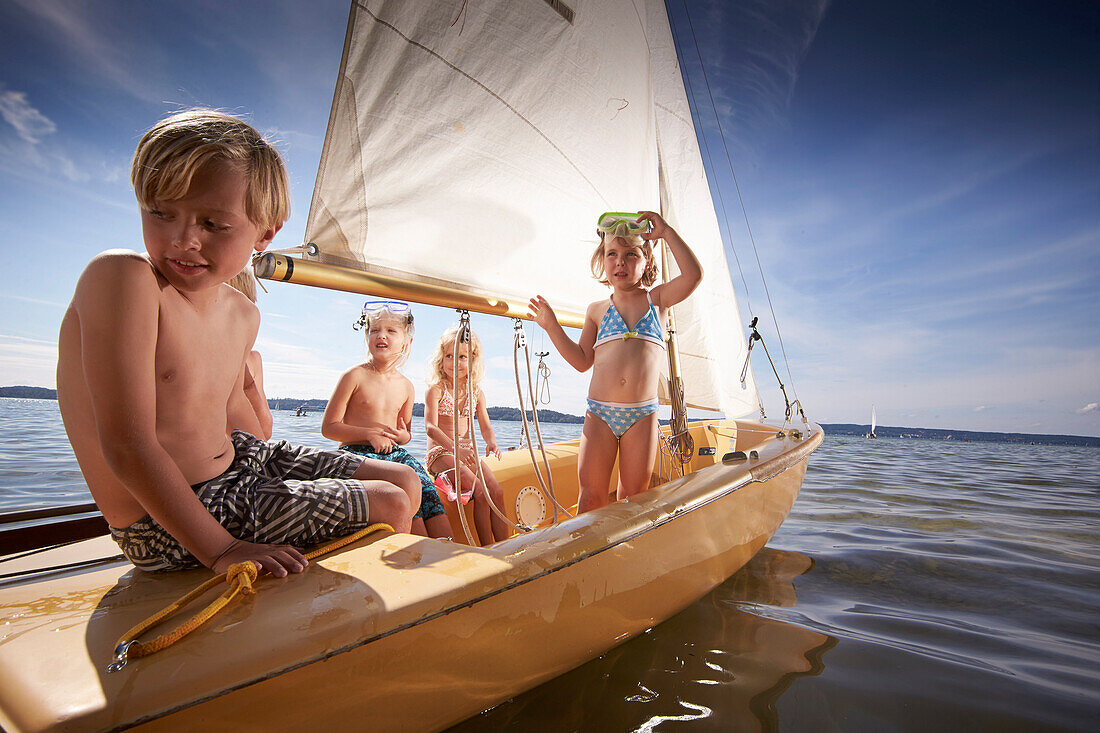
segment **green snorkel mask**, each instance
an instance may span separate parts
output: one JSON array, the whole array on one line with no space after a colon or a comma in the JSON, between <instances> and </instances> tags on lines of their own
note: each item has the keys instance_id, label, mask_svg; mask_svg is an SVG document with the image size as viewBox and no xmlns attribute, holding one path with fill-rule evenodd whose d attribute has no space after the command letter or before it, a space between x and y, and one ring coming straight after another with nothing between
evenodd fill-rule
<instances>
[{"instance_id":1,"label":"green snorkel mask","mask_svg":"<svg viewBox=\"0 0 1100 733\"><path fill-rule=\"evenodd\" d=\"M639 237L648 230L648 221L637 222L639 214L635 212L605 212L598 217L597 229L600 234L615 237Z\"/></svg>"}]
</instances>

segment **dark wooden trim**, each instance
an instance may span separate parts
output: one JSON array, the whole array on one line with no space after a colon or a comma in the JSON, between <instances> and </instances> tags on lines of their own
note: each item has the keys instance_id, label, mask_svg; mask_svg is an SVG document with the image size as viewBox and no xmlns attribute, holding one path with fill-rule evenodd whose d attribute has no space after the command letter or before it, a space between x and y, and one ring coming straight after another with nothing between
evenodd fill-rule
<instances>
[{"instance_id":1,"label":"dark wooden trim","mask_svg":"<svg viewBox=\"0 0 1100 733\"><path fill-rule=\"evenodd\" d=\"M74 541L87 539L107 534L109 530L106 520L99 514L87 517L82 517L55 522L41 523L30 526L5 529L0 530L0 556L8 555Z\"/></svg>"}]
</instances>

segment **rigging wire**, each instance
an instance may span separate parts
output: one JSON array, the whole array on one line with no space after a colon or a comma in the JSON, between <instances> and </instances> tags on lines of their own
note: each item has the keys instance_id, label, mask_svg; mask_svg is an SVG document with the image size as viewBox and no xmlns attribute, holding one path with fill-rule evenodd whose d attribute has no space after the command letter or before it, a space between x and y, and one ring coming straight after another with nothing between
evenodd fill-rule
<instances>
[{"instance_id":1,"label":"rigging wire","mask_svg":"<svg viewBox=\"0 0 1100 733\"><path fill-rule=\"evenodd\" d=\"M554 507L553 523L557 523L559 512L568 517L574 516L558 502L553 484L553 477L541 432L540 424L538 419L537 402L531 376L530 352L524 327L521 319L514 318L514 352L513 357L520 414L521 418L524 442L528 449L536 478L542 491L551 501ZM528 386L528 391L532 404L532 421L534 422L541 455L546 473L545 478L536 458L526 415L526 410L519 372L519 353L522 348L525 355Z\"/></svg>"},{"instance_id":2,"label":"rigging wire","mask_svg":"<svg viewBox=\"0 0 1100 733\"><path fill-rule=\"evenodd\" d=\"M539 360L536 370L536 381L535 396L536 404L540 404L549 405L551 401L549 379L551 373L549 368L545 361L545 357L549 356L549 352L535 352Z\"/></svg>"},{"instance_id":3,"label":"rigging wire","mask_svg":"<svg viewBox=\"0 0 1100 733\"><path fill-rule=\"evenodd\" d=\"M730 250L734 257L744 288L746 304L750 316L754 315L749 288L739 256L735 247L724 196L721 188L716 182L714 188L718 195L722 216L719 226L724 226L726 237L730 244ZM696 130L696 137L702 144L712 171L716 169L707 138L703 130L701 121L702 115L686 66L681 63L681 74L689 99L689 108L694 106L693 127L696 119L700 120L699 126ZM678 58L682 59L687 58L681 50L681 45L678 39L672 14L666 5L667 13ZM702 60L697 51L701 67Z\"/></svg>"},{"instance_id":4,"label":"rigging wire","mask_svg":"<svg viewBox=\"0 0 1100 733\"><path fill-rule=\"evenodd\" d=\"M731 175L744 218L749 238L753 249L761 279L769 305L773 321L780 344L789 383L797 401L797 392L791 372L789 361L785 348L770 292L766 280L745 205L720 118L717 112L713 94L699 48L698 42L690 12L687 6L686 0L682 0L685 14L691 34L692 42L696 53L709 98L712 112L715 118ZM691 90L692 86L689 77L685 70L683 74L686 86ZM701 133L699 138L704 139L704 146L707 147L709 158L709 147L705 143L705 138ZM727 215L723 203L723 216ZM671 13L668 13L671 26ZM738 258L738 264L740 269L740 263ZM693 90L691 94L694 99ZM673 34L675 40L675 30ZM746 292L746 301L748 297Z\"/></svg>"},{"instance_id":5,"label":"rigging wire","mask_svg":"<svg viewBox=\"0 0 1100 733\"><path fill-rule=\"evenodd\" d=\"M467 433L476 461L476 476L481 485L490 510L513 528L522 532L530 531L530 528L518 525L497 507L488 490L474 428L474 421L477 415L473 379L473 369L467 369L466 379L467 425ZM453 391L452 398L455 413L452 420L454 451L454 485L460 496L462 489L458 473L460 443L458 434L459 412L457 393L457 379L453 379L452 384ZM455 336L453 355L457 365L459 343L470 345L472 341L469 310L460 310L460 326ZM472 539L460 500L456 506L465 533L471 545L478 545Z\"/></svg>"}]
</instances>

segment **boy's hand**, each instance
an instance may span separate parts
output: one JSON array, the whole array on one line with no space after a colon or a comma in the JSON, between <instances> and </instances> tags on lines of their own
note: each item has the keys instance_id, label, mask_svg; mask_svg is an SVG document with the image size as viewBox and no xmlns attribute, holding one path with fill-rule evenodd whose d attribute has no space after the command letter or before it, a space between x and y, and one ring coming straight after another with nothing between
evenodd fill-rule
<instances>
[{"instance_id":1,"label":"boy's hand","mask_svg":"<svg viewBox=\"0 0 1100 733\"><path fill-rule=\"evenodd\" d=\"M542 295L538 295L529 301L529 311L534 321L546 331L551 324L556 324L557 320L556 315L547 300Z\"/></svg>"},{"instance_id":2,"label":"boy's hand","mask_svg":"<svg viewBox=\"0 0 1100 733\"><path fill-rule=\"evenodd\" d=\"M639 223L643 221L648 220L650 224L650 230L641 234L644 239L649 240L664 239L667 232L671 231L671 228L660 215L655 212L649 211L639 211L639 217L635 220Z\"/></svg>"},{"instance_id":3,"label":"boy's hand","mask_svg":"<svg viewBox=\"0 0 1100 733\"><path fill-rule=\"evenodd\" d=\"M399 436L397 430L388 426L380 424L376 424L369 429L369 442L376 452L382 454L386 454L392 451Z\"/></svg>"},{"instance_id":4,"label":"boy's hand","mask_svg":"<svg viewBox=\"0 0 1100 733\"><path fill-rule=\"evenodd\" d=\"M493 455L500 460L501 456L501 452L495 442L488 442L485 447L485 456Z\"/></svg>"},{"instance_id":5,"label":"boy's hand","mask_svg":"<svg viewBox=\"0 0 1100 733\"><path fill-rule=\"evenodd\" d=\"M226 572L231 565L243 562L250 561L258 565L261 571L267 571L276 577L287 577L288 571L295 573L301 572L308 566L308 561L297 548L287 545L272 545L253 543L235 539L214 562L211 568L216 573Z\"/></svg>"}]
</instances>

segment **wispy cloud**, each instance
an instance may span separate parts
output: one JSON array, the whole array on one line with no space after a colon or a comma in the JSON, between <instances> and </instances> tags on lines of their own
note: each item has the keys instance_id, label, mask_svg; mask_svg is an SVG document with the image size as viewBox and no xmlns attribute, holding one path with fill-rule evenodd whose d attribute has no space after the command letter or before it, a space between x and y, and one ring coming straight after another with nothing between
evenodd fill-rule
<instances>
[{"instance_id":1,"label":"wispy cloud","mask_svg":"<svg viewBox=\"0 0 1100 733\"><path fill-rule=\"evenodd\" d=\"M19 5L46 27L49 38L58 39L59 50L76 55L90 78L108 80L125 92L141 100L156 104L160 103L162 96L156 92L156 86L148 80L156 65L150 63L134 64L133 59L136 55L133 47L123 47L95 28L93 20L105 16L95 13L95 6L86 6L53 0L15 0ZM142 49L141 57L147 61L158 55L155 44L146 44Z\"/></svg>"},{"instance_id":2,"label":"wispy cloud","mask_svg":"<svg viewBox=\"0 0 1100 733\"><path fill-rule=\"evenodd\" d=\"M67 307L67 303L63 303L38 299L6 293L0 293L0 298L3 298L40 305L48 306L59 309L63 309ZM0 335L0 338L7 338L3 335Z\"/></svg>"},{"instance_id":3,"label":"wispy cloud","mask_svg":"<svg viewBox=\"0 0 1100 733\"><path fill-rule=\"evenodd\" d=\"M0 334L0 385L21 385L53 387L55 380L55 373L57 361L57 346L56 342L4 334Z\"/></svg>"},{"instance_id":4,"label":"wispy cloud","mask_svg":"<svg viewBox=\"0 0 1100 733\"><path fill-rule=\"evenodd\" d=\"M725 2L711 2L702 12L692 11L689 17L674 10L671 18L685 52L683 62L702 110L700 122L705 129L716 130L715 114L719 118L724 136L733 147L732 157L740 165L755 162L760 141L777 130L787 128L787 111L798 80L801 64L812 44L829 3L825 0L813 2L776 4L765 0L754 0L732 6ZM696 40L701 53L711 52L701 59L708 75L705 84L698 66L699 58L686 49L696 49ZM708 94L714 94L712 113ZM719 150L714 155L724 158L725 153Z\"/></svg>"},{"instance_id":5,"label":"wispy cloud","mask_svg":"<svg viewBox=\"0 0 1100 733\"><path fill-rule=\"evenodd\" d=\"M44 140L58 132L57 124L32 104L25 92L5 89L0 84L0 116L16 134L14 138L6 134L0 136L0 169L17 173L25 177L32 177L45 173L49 175L59 175L72 182L83 182L89 179L87 173L77 166L59 145L40 145Z\"/></svg>"},{"instance_id":6,"label":"wispy cloud","mask_svg":"<svg viewBox=\"0 0 1100 733\"><path fill-rule=\"evenodd\" d=\"M42 137L54 133L57 128L56 124L28 102L26 93L21 91L5 90L0 93L0 116L15 129L20 138L33 145L38 143Z\"/></svg>"}]
</instances>

